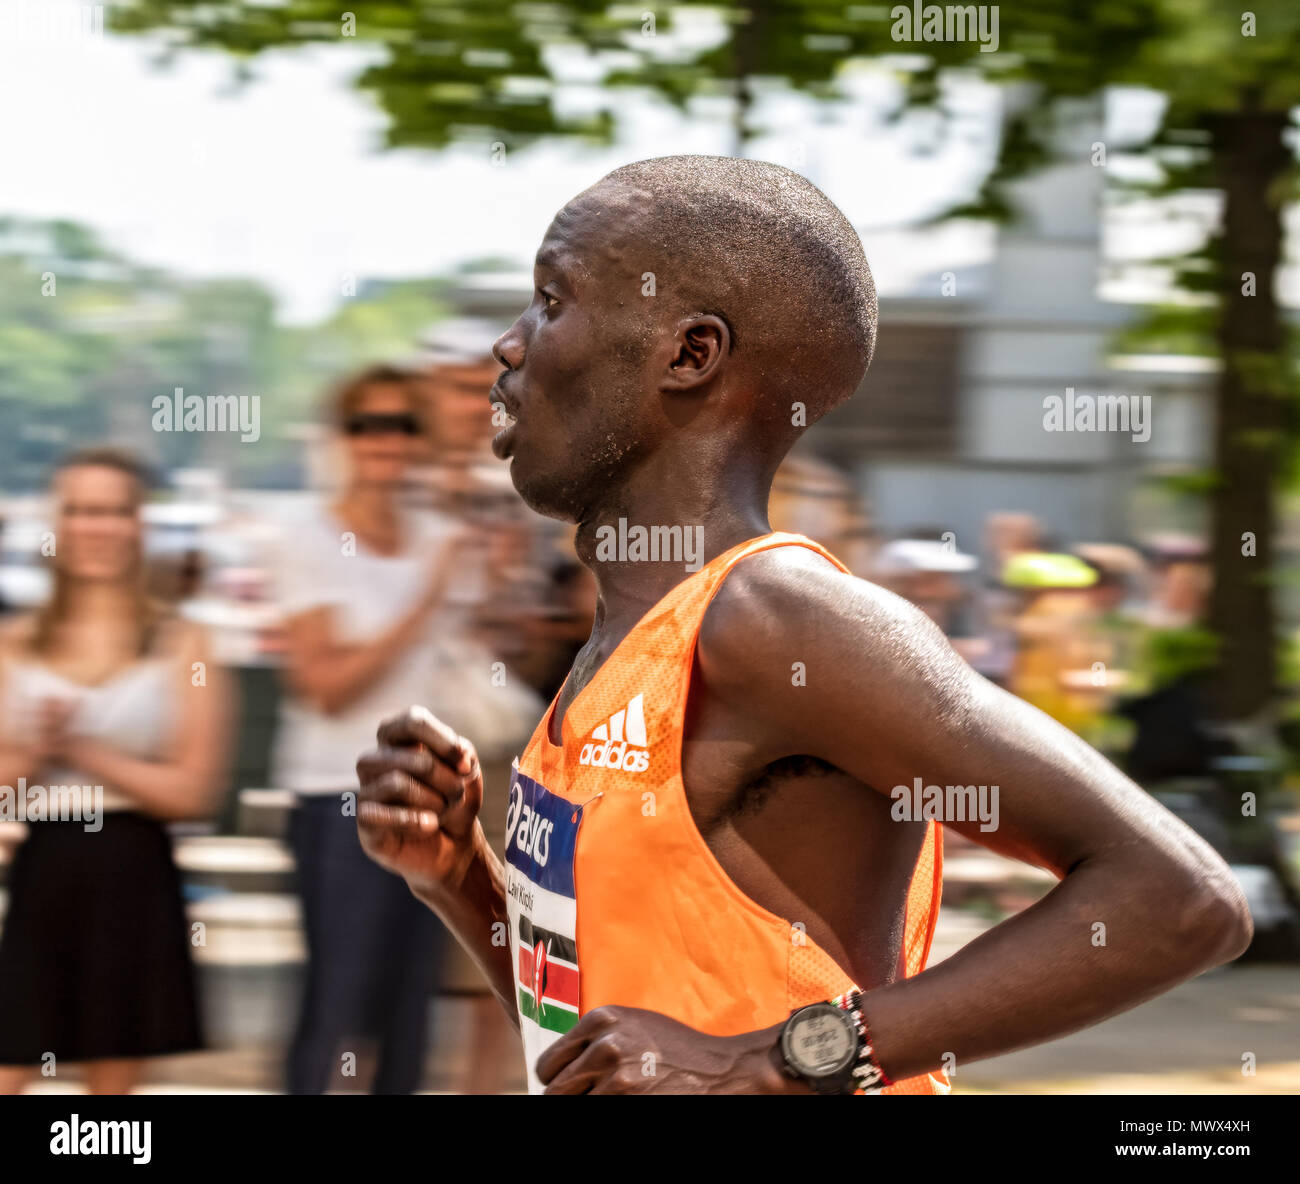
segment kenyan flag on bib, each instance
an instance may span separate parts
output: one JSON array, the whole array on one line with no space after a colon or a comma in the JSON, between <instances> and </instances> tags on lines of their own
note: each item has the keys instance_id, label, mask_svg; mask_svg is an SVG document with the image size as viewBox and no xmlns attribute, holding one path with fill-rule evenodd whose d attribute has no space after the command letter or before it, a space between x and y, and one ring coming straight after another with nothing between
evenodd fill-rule
<instances>
[{"instance_id":1,"label":"kenyan flag on bib","mask_svg":"<svg viewBox=\"0 0 1300 1184\"><path fill-rule=\"evenodd\" d=\"M578 970L575 944L572 939L534 926L527 916L521 916L518 923L516 948L518 952L517 976L520 1013L547 1029L562 1033L572 1027L578 1020Z\"/></svg>"},{"instance_id":2,"label":"kenyan flag on bib","mask_svg":"<svg viewBox=\"0 0 1300 1184\"><path fill-rule=\"evenodd\" d=\"M530 1088L540 1088L533 1073L537 1057L543 1049L576 1024L579 1017L579 962L576 944L576 898L574 884L574 858L582 811L515 769L512 775L505 839L507 903L516 989Z\"/></svg>"}]
</instances>

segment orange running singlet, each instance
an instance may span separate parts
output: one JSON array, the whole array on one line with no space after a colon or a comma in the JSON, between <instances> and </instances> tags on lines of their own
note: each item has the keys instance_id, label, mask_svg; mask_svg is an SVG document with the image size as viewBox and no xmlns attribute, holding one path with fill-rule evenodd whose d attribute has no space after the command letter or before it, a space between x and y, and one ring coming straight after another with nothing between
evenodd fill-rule
<instances>
[{"instance_id":1,"label":"orange running singlet","mask_svg":"<svg viewBox=\"0 0 1300 1184\"><path fill-rule=\"evenodd\" d=\"M507 898L520 1020L530 1092L541 1091L534 1070L538 1055L589 1010L608 1003L654 1010L711 1035L727 1036L774 1026L793 1010L853 989L852 977L792 922L772 914L741 892L714 858L692 818L682 781L681 758L686 703L698 633L707 606L734 564L763 549L794 545L809 547L847 570L826 551L802 536L774 533L748 541L719 556L671 590L632 630L573 701L562 723L562 747L547 737L554 702L514 766L506 823ZM941 832L932 821L914 872L906 907L904 962L907 976L921 972L928 954L939 906L942 856ZM886 1093L947 1093L947 1079L934 1073L888 1086Z\"/></svg>"}]
</instances>

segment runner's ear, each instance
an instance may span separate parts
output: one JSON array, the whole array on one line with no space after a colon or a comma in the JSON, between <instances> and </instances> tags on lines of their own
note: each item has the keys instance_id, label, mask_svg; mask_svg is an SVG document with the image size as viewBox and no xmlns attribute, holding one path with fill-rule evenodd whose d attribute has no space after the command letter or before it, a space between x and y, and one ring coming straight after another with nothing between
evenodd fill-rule
<instances>
[{"instance_id":1,"label":"runner's ear","mask_svg":"<svg viewBox=\"0 0 1300 1184\"><path fill-rule=\"evenodd\" d=\"M713 314L702 314L681 320L675 330L672 355L661 386L664 391L679 392L694 391L717 378L731 352L732 336L730 327L724 318Z\"/></svg>"}]
</instances>

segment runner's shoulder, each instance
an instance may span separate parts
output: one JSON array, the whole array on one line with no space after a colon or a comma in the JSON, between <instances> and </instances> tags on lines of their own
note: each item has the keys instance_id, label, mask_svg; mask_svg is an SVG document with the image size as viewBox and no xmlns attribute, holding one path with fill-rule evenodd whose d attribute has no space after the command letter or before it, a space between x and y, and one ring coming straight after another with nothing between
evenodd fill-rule
<instances>
[{"instance_id":1,"label":"runner's shoulder","mask_svg":"<svg viewBox=\"0 0 1300 1184\"><path fill-rule=\"evenodd\" d=\"M830 660L853 664L859 680L892 679L928 669L948 669L959 660L940 631L924 613L887 589L845 572L808 547L790 546L764 550L741 561L728 575L705 614L699 634L698 658L702 674L716 688L752 692L756 684L778 678L788 686L793 662L803 662L806 668Z\"/></svg>"}]
</instances>

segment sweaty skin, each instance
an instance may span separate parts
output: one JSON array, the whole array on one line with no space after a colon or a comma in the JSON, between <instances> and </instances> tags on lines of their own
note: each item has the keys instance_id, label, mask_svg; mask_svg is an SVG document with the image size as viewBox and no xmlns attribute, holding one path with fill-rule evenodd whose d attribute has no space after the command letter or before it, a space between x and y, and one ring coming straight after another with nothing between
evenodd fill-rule
<instances>
[{"instance_id":1,"label":"sweaty skin","mask_svg":"<svg viewBox=\"0 0 1300 1184\"><path fill-rule=\"evenodd\" d=\"M861 984L878 1060L895 1080L1049 1041L1123 1010L1242 952L1251 935L1249 912L1229 869L1207 844L1068 730L973 673L923 612L800 547L763 551L736 566L706 613L698 644L683 743L683 781L694 820L714 856L743 892L769 911L796 921ZM538 252L535 299L496 347L505 370L490 398L519 420L495 442L520 492L534 508L578 522L577 551L599 581L597 620L556 706L551 740L571 702L642 616L688 572L669 564L597 561L597 528L618 522L702 524L705 561L769 529L765 511L772 475L789 443L780 423L760 414L767 372L745 349L743 301L721 315L645 307L636 280L655 265L656 235L639 233L632 212L652 204L609 177L561 211ZM477 819L483 788L473 744L416 708L379 728L379 747L359 760L361 844L437 912L482 968L512 1020L517 1022L501 862L489 848ZM904 980L900 971L905 896L925 824L892 820L890 790L918 778L927 784L998 785L1000 827L984 833L977 822L946 824L995 851L1048 869L1061 881L1045 898L920 975ZM549 1092L807 1092L780 1071L776 1045L781 1026L727 1038L708 1036L648 1010L608 1006L593 1010L538 1058L537 1072ZM655 1055L656 1075L640 1074L645 1053ZM795 662L804 664L803 686L790 677Z\"/></svg>"}]
</instances>

